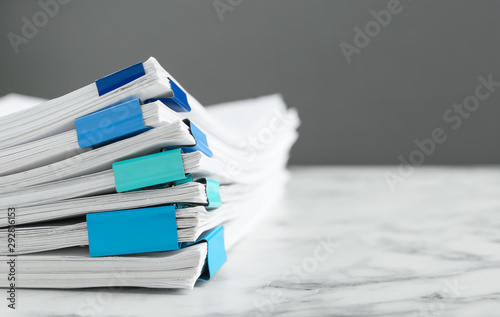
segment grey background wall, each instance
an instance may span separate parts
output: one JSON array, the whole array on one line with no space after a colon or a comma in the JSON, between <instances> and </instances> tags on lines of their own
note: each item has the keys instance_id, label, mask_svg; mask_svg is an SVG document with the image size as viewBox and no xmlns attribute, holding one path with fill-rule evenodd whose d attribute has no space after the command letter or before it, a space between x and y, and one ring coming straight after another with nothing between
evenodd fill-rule
<instances>
[{"instance_id":1,"label":"grey background wall","mask_svg":"<svg viewBox=\"0 0 500 317\"><path fill-rule=\"evenodd\" d=\"M119 69L154 56L202 103L209 104L281 92L289 105L298 108L302 119L301 136L292 153L292 164L399 164L398 155L408 158L417 147L413 140L428 138L436 128L442 129L448 138L425 157L425 164L492 164L500 161L500 126L497 122L500 114L500 87L467 113L457 129L452 128L458 121L446 122L442 115L475 93L479 75L500 82L500 36L499 1L420 1L402 0L397 7L392 1L219 0L231 7L219 17L213 0L143 1L72 1L59 7L59 12L42 26L34 37L19 45L17 54L7 37L10 31L22 37L23 17L30 19L42 9L38 1L0 1L0 96L11 92L53 98L78 88ZM370 43L361 37L349 64L340 46L355 45L356 26L364 30L368 23ZM394 11L389 22L386 15L378 32L371 11L390 10Z\"/></svg>"}]
</instances>

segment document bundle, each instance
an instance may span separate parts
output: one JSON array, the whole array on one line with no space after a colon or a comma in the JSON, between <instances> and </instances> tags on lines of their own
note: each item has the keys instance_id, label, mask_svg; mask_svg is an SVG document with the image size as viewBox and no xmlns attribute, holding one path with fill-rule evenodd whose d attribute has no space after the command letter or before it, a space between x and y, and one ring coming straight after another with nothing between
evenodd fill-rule
<instances>
[{"instance_id":1,"label":"document bundle","mask_svg":"<svg viewBox=\"0 0 500 317\"><path fill-rule=\"evenodd\" d=\"M0 98L0 264L0 274L6 276L14 270L17 275L15 286L21 288L76 288L122 286L161 288L193 288L197 280L208 280L221 268L228 258L227 251L257 225L261 217L272 211L283 195L288 177L286 166L291 148L297 138L298 116L294 109L288 109L280 95L274 95L204 107L154 59L150 59L97 80L93 83L58 98L46 101L13 94ZM0 287L12 287L10 280L0 277Z\"/></svg>"}]
</instances>

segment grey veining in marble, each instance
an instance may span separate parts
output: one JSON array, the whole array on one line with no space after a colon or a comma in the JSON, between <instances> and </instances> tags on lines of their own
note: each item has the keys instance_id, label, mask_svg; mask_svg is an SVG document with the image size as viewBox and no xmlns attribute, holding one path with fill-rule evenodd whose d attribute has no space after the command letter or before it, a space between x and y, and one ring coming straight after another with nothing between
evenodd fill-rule
<instances>
[{"instance_id":1,"label":"grey veining in marble","mask_svg":"<svg viewBox=\"0 0 500 317\"><path fill-rule=\"evenodd\" d=\"M390 167L293 168L293 175L286 197L275 211L269 214L252 233L229 252L227 263L210 282L198 282L194 290L186 291L132 289L107 289L64 291L56 290L18 290L18 310L14 313L6 309L6 301L0 301L0 316L42 316L46 315L103 316L200 316L208 315L229 316L429 316L498 316L500 309L500 168L421 168L392 193L384 180L384 172L395 169Z\"/></svg>"}]
</instances>

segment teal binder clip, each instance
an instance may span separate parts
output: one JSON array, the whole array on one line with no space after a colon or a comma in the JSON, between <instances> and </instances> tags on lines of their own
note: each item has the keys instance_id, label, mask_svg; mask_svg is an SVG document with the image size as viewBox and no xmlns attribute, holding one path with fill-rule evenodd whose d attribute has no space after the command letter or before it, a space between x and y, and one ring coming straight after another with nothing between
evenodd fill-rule
<instances>
[{"instance_id":1,"label":"teal binder clip","mask_svg":"<svg viewBox=\"0 0 500 317\"><path fill-rule=\"evenodd\" d=\"M211 279L214 275L223 265L227 260L227 256L225 248L224 237L224 230L223 226L219 226L215 228L204 234L198 239L196 243L203 241L207 242L207 250L206 269L202 273L199 278L199 280L207 281Z\"/></svg>"},{"instance_id":2,"label":"teal binder clip","mask_svg":"<svg viewBox=\"0 0 500 317\"><path fill-rule=\"evenodd\" d=\"M179 208L183 208L195 205L201 205L205 207L205 209L209 211L221 207L222 203L219 190L220 188L220 183L215 180L207 178L200 178L195 181L205 185L205 190L207 198L207 203L205 204L175 203ZM176 181L174 185L178 185L189 182L192 182L193 180L192 174L189 174L186 178L182 180Z\"/></svg>"},{"instance_id":3,"label":"teal binder clip","mask_svg":"<svg viewBox=\"0 0 500 317\"><path fill-rule=\"evenodd\" d=\"M180 149L173 149L175 150L166 151L118 162L112 164L115 182L115 187L117 192L122 192L134 190L156 185L172 182L186 178Z\"/></svg>"},{"instance_id":4,"label":"teal binder clip","mask_svg":"<svg viewBox=\"0 0 500 317\"><path fill-rule=\"evenodd\" d=\"M127 98L120 102L109 106L97 111L79 118L75 119L74 123L78 141L80 148L96 147L136 135L151 129L144 124L140 100L136 98L131 99Z\"/></svg>"},{"instance_id":5,"label":"teal binder clip","mask_svg":"<svg viewBox=\"0 0 500 317\"><path fill-rule=\"evenodd\" d=\"M191 108L188 102L186 93L171 79L169 77L169 81L173 95L172 97L153 98L145 100L145 104L146 103L157 101L160 101L168 107L174 111L179 112L190 112Z\"/></svg>"},{"instance_id":6,"label":"teal binder clip","mask_svg":"<svg viewBox=\"0 0 500 317\"><path fill-rule=\"evenodd\" d=\"M208 178L203 178L196 180L206 185L206 192L208 203L209 204L204 207L208 210L219 208L222 204L220 195L219 191L220 187L220 183L218 181Z\"/></svg>"},{"instance_id":7,"label":"teal binder clip","mask_svg":"<svg viewBox=\"0 0 500 317\"><path fill-rule=\"evenodd\" d=\"M186 183L191 182L193 181L193 177L192 174L188 174L186 178L179 180L175 182L175 185L180 185Z\"/></svg>"},{"instance_id":8,"label":"teal binder clip","mask_svg":"<svg viewBox=\"0 0 500 317\"><path fill-rule=\"evenodd\" d=\"M175 206L162 206L156 207L86 214L89 243L89 252L91 257L107 256L150 252L176 250L180 247L178 240L175 210Z\"/></svg>"},{"instance_id":9,"label":"teal binder clip","mask_svg":"<svg viewBox=\"0 0 500 317\"><path fill-rule=\"evenodd\" d=\"M141 62L134 65L99 79L95 83L98 91L99 97L122 86L132 81L145 75L144 67L142 62Z\"/></svg>"}]
</instances>

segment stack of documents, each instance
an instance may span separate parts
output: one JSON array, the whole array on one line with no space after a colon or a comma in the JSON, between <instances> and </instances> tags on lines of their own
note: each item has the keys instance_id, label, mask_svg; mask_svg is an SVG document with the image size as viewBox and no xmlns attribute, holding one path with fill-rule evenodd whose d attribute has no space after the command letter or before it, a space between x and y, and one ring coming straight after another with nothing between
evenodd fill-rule
<instances>
[{"instance_id":1,"label":"stack of documents","mask_svg":"<svg viewBox=\"0 0 500 317\"><path fill-rule=\"evenodd\" d=\"M281 96L274 95L204 107L151 57L145 62L137 64L100 79L89 85L58 98L48 101L13 94L0 98L0 246L0 273L7 277L13 266L18 274L16 288L83 288L115 285L160 288L192 288L198 279L209 280L227 260L227 251L257 224L260 218L272 210L283 195L288 177L286 166L291 148L297 138L298 116L295 110L287 108ZM7 278L0 278L0 287L13 287Z\"/></svg>"}]
</instances>

